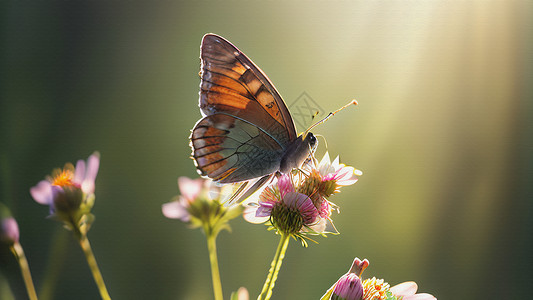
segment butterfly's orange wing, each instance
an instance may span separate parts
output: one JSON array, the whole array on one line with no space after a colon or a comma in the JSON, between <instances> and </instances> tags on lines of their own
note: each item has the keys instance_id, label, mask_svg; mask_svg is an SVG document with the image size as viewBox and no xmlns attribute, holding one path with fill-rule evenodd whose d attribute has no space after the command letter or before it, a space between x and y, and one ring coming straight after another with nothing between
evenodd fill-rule
<instances>
[{"instance_id":1,"label":"butterfly's orange wing","mask_svg":"<svg viewBox=\"0 0 533 300\"><path fill-rule=\"evenodd\" d=\"M296 139L295 126L287 108L281 97L268 78L256 65L234 46L222 37L212 34L208 34L203 37L201 48L201 77L199 105L204 118L197 122L192 131L191 138L192 155L200 173L222 183L245 181L276 172L279 168L281 158L290 143Z\"/></svg>"}]
</instances>

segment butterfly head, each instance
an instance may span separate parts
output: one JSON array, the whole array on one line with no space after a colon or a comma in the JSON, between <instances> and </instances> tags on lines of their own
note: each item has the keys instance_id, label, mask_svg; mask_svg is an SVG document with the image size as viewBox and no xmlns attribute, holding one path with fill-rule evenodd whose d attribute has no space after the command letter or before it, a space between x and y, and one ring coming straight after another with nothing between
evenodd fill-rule
<instances>
[{"instance_id":1,"label":"butterfly head","mask_svg":"<svg viewBox=\"0 0 533 300\"><path fill-rule=\"evenodd\" d=\"M295 168L299 168L306 159L313 153L317 146L318 142L315 136L310 132L306 132L294 140L287 148L281 160L280 166L279 170L283 173L288 173L291 169Z\"/></svg>"},{"instance_id":2,"label":"butterfly head","mask_svg":"<svg viewBox=\"0 0 533 300\"><path fill-rule=\"evenodd\" d=\"M308 145L311 152L315 152L314 151L318 145L318 142L315 136L311 132L307 132L307 133L304 139L304 143L305 143Z\"/></svg>"}]
</instances>

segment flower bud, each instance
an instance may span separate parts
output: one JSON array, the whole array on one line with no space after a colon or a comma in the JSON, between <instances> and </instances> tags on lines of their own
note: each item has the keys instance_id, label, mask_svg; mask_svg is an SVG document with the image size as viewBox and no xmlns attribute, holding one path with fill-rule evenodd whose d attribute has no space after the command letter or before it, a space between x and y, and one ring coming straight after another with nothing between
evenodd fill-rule
<instances>
[{"instance_id":1,"label":"flower bud","mask_svg":"<svg viewBox=\"0 0 533 300\"><path fill-rule=\"evenodd\" d=\"M0 243L4 243L8 245L12 245L19 242L19 230L18 225L15 219L11 215L7 207L0 203Z\"/></svg>"},{"instance_id":2,"label":"flower bud","mask_svg":"<svg viewBox=\"0 0 533 300\"><path fill-rule=\"evenodd\" d=\"M2 219L0 225L0 241L7 244L13 244L18 242L19 240L19 230L18 225L15 219L11 217L10 218Z\"/></svg>"},{"instance_id":3,"label":"flower bud","mask_svg":"<svg viewBox=\"0 0 533 300\"><path fill-rule=\"evenodd\" d=\"M361 300L363 293L363 286L360 278L356 274L352 273L347 273L340 278L337 282L334 289L333 293L331 297L332 300L336 299L353 300Z\"/></svg>"}]
</instances>

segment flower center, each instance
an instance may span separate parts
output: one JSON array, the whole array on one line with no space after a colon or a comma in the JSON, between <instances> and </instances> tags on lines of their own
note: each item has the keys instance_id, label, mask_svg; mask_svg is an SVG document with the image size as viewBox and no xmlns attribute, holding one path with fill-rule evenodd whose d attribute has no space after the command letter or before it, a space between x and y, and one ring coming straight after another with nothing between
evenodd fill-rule
<instances>
[{"instance_id":1,"label":"flower center","mask_svg":"<svg viewBox=\"0 0 533 300\"><path fill-rule=\"evenodd\" d=\"M385 300L387 297L387 293L390 289L390 285L382 279L377 279L374 277L371 279L366 279L362 282L363 284L363 291L364 289L363 298L365 300Z\"/></svg>"},{"instance_id":2,"label":"flower center","mask_svg":"<svg viewBox=\"0 0 533 300\"><path fill-rule=\"evenodd\" d=\"M275 228L285 233L296 233L300 231L304 223L303 215L296 209L292 209L288 207L282 203L277 203L272 210L271 216L271 220Z\"/></svg>"},{"instance_id":3,"label":"flower center","mask_svg":"<svg viewBox=\"0 0 533 300\"><path fill-rule=\"evenodd\" d=\"M69 168L66 167L62 170L58 170L58 172L53 176L52 181L52 185L61 186L61 187L70 186L75 186L74 182L73 184L74 172Z\"/></svg>"}]
</instances>

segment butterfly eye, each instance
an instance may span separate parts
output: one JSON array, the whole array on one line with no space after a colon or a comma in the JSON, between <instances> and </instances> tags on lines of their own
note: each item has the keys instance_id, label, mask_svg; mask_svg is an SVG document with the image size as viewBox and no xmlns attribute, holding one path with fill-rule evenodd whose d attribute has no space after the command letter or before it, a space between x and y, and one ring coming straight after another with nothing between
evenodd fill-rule
<instances>
[{"instance_id":1,"label":"butterfly eye","mask_svg":"<svg viewBox=\"0 0 533 300\"><path fill-rule=\"evenodd\" d=\"M309 146L310 144L311 148L314 148L315 144L316 146L317 140L316 138L310 131L307 135L308 140L309 142Z\"/></svg>"}]
</instances>

